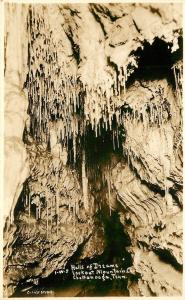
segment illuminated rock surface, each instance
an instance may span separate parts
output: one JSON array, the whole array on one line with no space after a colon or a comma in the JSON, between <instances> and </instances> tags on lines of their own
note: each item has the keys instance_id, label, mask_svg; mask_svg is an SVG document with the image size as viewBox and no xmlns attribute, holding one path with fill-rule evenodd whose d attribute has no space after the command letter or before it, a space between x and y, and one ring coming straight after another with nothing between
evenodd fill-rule
<instances>
[{"instance_id":1,"label":"illuminated rock surface","mask_svg":"<svg viewBox=\"0 0 185 300\"><path fill-rule=\"evenodd\" d=\"M83 4L34 5L36 6L6 4L5 49L5 189L4 212L5 221L4 236L4 295L10 296L22 289L39 285L40 279L47 279L56 271L66 266L71 261L81 261L107 257L112 243L116 245L117 225L125 240L111 258L114 262L122 257L131 257L131 261L126 266L128 277L125 284L116 295L143 296L173 296L182 294L182 118L182 8L180 4ZM88 289L84 292L82 285L74 295L89 295ZM112 287L105 295L115 295Z\"/></svg>"}]
</instances>

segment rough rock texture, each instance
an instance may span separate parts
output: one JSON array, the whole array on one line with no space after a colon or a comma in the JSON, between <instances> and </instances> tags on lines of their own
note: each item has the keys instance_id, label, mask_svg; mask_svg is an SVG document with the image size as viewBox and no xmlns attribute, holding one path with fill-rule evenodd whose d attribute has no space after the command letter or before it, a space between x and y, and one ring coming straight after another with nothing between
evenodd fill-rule
<instances>
[{"instance_id":1,"label":"rough rock texture","mask_svg":"<svg viewBox=\"0 0 185 300\"><path fill-rule=\"evenodd\" d=\"M123 251L131 254L133 265L126 270L130 275L127 284L127 291L130 296L173 296L182 294L182 189L183 185L182 172L182 8L180 4L106 4L17 5L13 4L5 4L5 159L5 189L4 268L4 296L11 296L17 288L37 286L40 280L47 277L63 267L79 252L78 259L84 260L103 256L108 246L105 225L100 215L111 223L112 212L119 216L119 225L131 242Z\"/></svg>"}]
</instances>

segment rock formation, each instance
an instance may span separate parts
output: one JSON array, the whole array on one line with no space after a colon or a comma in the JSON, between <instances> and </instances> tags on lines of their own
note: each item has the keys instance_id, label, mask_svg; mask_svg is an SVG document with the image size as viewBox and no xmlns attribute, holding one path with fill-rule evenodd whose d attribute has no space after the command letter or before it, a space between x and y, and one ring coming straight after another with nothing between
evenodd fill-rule
<instances>
[{"instance_id":1,"label":"rock formation","mask_svg":"<svg viewBox=\"0 0 185 300\"><path fill-rule=\"evenodd\" d=\"M5 89L5 153L4 238L4 295L10 297L25 289L36 287L71 262L118 260L124 256L127 260L125 267L127 277L122 287L116 289L111 286L111 295L146 296L178 296L182 294L182 207L182 191L183 185L182 170L182 4L109 3L99 4L61 4L35 5L6 3L5 8L4 59ZM90 289L81 285L77 292L71 291L69 296L90 295ZM114 245L119 248L111 252Z\"/></svg>"}]
</instances>

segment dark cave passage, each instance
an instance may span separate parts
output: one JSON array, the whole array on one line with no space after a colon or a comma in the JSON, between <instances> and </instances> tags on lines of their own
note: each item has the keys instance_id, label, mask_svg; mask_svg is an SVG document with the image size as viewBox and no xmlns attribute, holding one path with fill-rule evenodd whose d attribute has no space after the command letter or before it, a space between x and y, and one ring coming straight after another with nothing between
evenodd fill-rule
<instances>
[{"instance_id":1,"label":"dark cave passage","mask_svg":"<svg viewBox=\"0 0 185 300\"><path fill-rule=\"evenodd\" d=\"M167 43L159 38L155 38L154 42L151 44L146 41L143 44L143 49L139 48L133 53L137 58L138 66L132 74L128 79L127 83L127 87L131 86L135 80L148 80L163 79L163 78L167 79L170 84L175 88L175 83L174 74L172 68L177 61L182 60L183 54L183 41L182 37L178 37L178 44L179 48L172 53L172 43Z\"/></svg>"},{"instance_id":2,"label":"dark cave passage","mask_svg":"<svg viewBox=\"0 0 185 300\"><path fill-rule=\"evenodd\" d=\"M101 209L102 205L106 206L107 201L108 185L108 178L110 174L111 170L119 161L123 159L123 144L125 140L125 132L124 128L122 124L117 124L115 115L112 121L112 129L108 126L107 130L104 126L103 121L100 126L100 132L98 136L90 125L86 127L85 134L76 138L76 159L74 163L74 147L73 140L69 140L68 147L68 164L70 168L75 169L78 176L79 181L82 185L82 166L84 157L85 155L85 165L86 175L88 179L88 185L89 193L93 194L95 201L96 208Z\"/></svg>"}]
</instances>

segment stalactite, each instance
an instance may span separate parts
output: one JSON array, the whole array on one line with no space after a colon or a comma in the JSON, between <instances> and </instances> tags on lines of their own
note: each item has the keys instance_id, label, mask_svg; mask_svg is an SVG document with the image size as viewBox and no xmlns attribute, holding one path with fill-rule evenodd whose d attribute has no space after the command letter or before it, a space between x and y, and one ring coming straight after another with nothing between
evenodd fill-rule
<instances>
[{"instance_id":1,"label":"stalactite","mask_svg":"<svg viewBox=\"0 0 185 300\"><path fill-rule=\"evenodd\" d=\"M179 106L181 105L182 99L182 95L183 79L183 65L182 61L180 61L176 63L173 67L174 76L175 80L175 83L177 95L179 102Z\"/></svg>"},{"instance_id":2,"label":"stalactite","mask_svg":"<svg viewBox=\"0 0 185 300\"><path fill-rule=\"evenodd\" d=\"M28 192L26 190L25 195L25 205L27 208L28 204Z\"/></svg>"},{"instance_id":3,"label":"stalactite","mask_svg":"<svg viewBox=\"0 0 185 300\"><path fill-rule=\"evenodd\" d=\"M113 129L112 133L113 145L113 150L115 150L115 134Z\"/></svg>"},{"instance_id":4,"label":"stalactite","mask_svg":"<svg viewBox=\"0 0 185 300\"><path fill-rule=\"evenodd\" d=\"M143 124L144 130L146 129L147 131L148 126L152 127L157 125L157 123L159 127L163 125L163 123L167 122L171 114L170 107L166 108L165 104L165 100L164 98L163 102L155 103L146 103L143 105L139 106L132 105L131 107L132 111L131 113L127 112L125 117L122 119L122 123L125 124L126 128L130 124L127 122L132 122L135 124L136 120L138 122L142 122Z\"/></svg>"},{"instance_id":5,"label":"stalactite","mask_svg":"<svg viewBox=\"0 0 185 300\"><path fill-rule=\"evenodd\" d=\"M57 237L58 235L58 231L59 223L58 225L59 215L59 200L58 189L58 185L57 183L56 190L56 194L55 201L56 209L55 207L56 211L56 225Z\"/></svg>"},{"instance_id":6,"label":"stalactite","mask_svg":"<svg viewBox=\"0 0 185 300\"><path fill-rule=\"evenodd\" d=\"M55 33L51 31L49 20L47 17L47 9L43 9L42 5L35 6L31 5L28 17L28 45L29 43L28 63L29 71L27 79L27 85L29 104L29 113L31 117L30 132L32 132L33 137L36 142L51 144L51 128L55 122L55 130L57 133L57 143L61 145L61 149L67 149L69 161L75 167L79 158L77 153L79 142L85 137L88 125L90 125L97 139L101 135L103 130L111 132L112 143L114 151L122 147L122 143L118 136L120 136L119 127L122 126L126 128L133 122L135 126L142 121L144 130L148 130L148 127L161 126L168 120L170 113L165 107L165 99L161 98L154 106L152 99L144 103L141 101L137 101L137 105L131 103L127 112L122 113L120 106L117 103L123 102L127 95L126 90L126 83L128 78L133 71L128 69L126 65L119 65L111 76L105 74L101 79L98 73L93 80L86 82L81 78L76 70L71 73L69 64L66 63L67 59L64 53L60 61L56 51L57 47ZM82 186L84 207L87 212L90 206L88 194L88 177L86 173L86 154L84 149L82 149ZM180 67L174 66L174 72L177 90L182 78L182 71ZM47 235L48 235L49 216L51 220L51 230L52 228L52 203L50 208L47 202ZM76 202L73 206L69 197L68 211L73 210L74 214L78 212L79 208ZM129 165L135 154L128 148L126 153ZM56 203L57 231L58 229L59 210L58 207L58 197L56 194ZM116 128L113 122L116 120ZM39 208L37 215L41 212ZM164 110L167 114L162 114ZM59 156L61 160L61 150ZM48 214L49 208L50 210L50 216ZM59 176L56 172L55 177Z\"/></svg>"},{"instance_id":7,"label":"stalactite","mask_svg":"<svg viewBox=\"0 0 185 300\"><path fill-rule=\"evenodd\" d=\"M86 164L85 151L83 151L82 164L82 183L83 199L84 207L87 212L89 208L88 191L88 179L86 175Z\"/></svg>"},{"instance_id":8,"label":"stalactite","mask_svg":"<svg viewBox=\"0 0 185 300\"><path fill-rule=\"evenodd\" d=\"M49 223L49 219L48 206L48 198L46 201L46 211L47 209L46 214L46 225L47 229L46 227L47 235L47 239L48 237L48 231Z\"/></svg>"},{"instance_id":9,"label":"stalactite","mask_svg":"<svg viewBox=\"0 0 185 300\"><path fill-rule=\"evenodd\" d=\"M30 194L28 194L28 221L29 233L30 231L30 224L31 210L31 201Z\"/></svg>"},{"instance_id":10,"label":"stalactite","mask_svg":"<svg viewBox=\"0 0 185 300\"><path fill-rule=\"evenodd\" d=\"M50 200L50 235L52 235L53 219L52 206L52 200Z\"/></svg>"},{"instance_id":11,"label":"stalactite","mask_svg":"<svg viewBox=\"0 0 185 300\"><path fill-rule=\"evenodd\" d=\"M109 205L110 217L111 215L111 194L110 179L110 168L108 165L107 172L107 179L108 193L108 201Z\"/></svg>"},{"instance_id":12,"label":"stalactite","mask_svg":"<svg viewBox=\"0 0 185 300\"><path fill-rule=\"evenodd\" d=\"M112 85L112 79L108 77L102 81L99 77L94 79L94 83L90 86L79 81L76 74L71 75L66 65L65 60L57 62L56 47L47 18L47 12L40 6L37 7L31 6L28 18L29 61L28 62L29 66L28 83L28 95L30 104L30 112L32 115L32 126L36 140L43 141L47 141L50 124L50 112L58 121L62 116L61 129L61 137L62 141L73 136L74 152L74 162L75 160L75 149L76 139L79 132L74 130L73 125L75 121L77 110L80 106L81 98L81 93L84 92L85 102L84 110L85 116L85 124L89 121L92 125L92 129L95 130L96 136L102 134L98 130L100 127L100 121L103 117L107 129L107 114L110 129L112 126L112 121L115 110L115 102L113 98L117 93L120 97L121 88L125 89L125 84L128 74L125 66L119 67L118 78L116 72L114 79L116 84ZM62 128L66 128L65 135ZM61 106L61 98L63 104ZM33 118L36 114L36 119ZM41 104L43 100L44 105Z\"/></svg>"}]
</instances>

